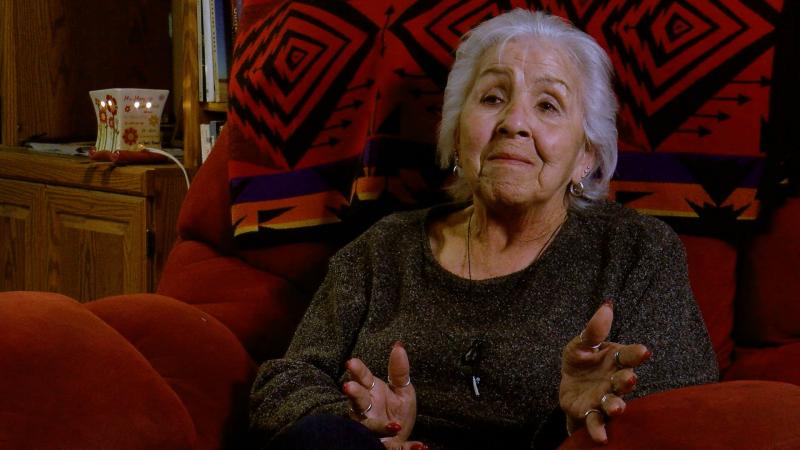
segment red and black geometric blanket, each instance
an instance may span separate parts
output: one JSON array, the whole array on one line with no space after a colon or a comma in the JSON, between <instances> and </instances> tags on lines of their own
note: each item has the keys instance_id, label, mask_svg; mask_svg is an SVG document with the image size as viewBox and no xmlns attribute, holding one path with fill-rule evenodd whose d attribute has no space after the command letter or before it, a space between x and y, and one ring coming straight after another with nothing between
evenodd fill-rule
<instances>
[{"instance_id":1,"label":"red and black geometric blanket","mask_svg":"<svg viewBox=\"0 0 800 450\"><path fill-rule=\"evenodd\" d=\"M438 189L444 175L435 168L434 145L444 84L460 36L482 20L516 7L542 9L567 18L595 37L611 56L617 74L616 87L620 105L620 163L612 185L612 195L619 201L647 213L716 226L757 217L760 208L756 193L768 162L768 153L782 154L781 140L772 123L785 123L783 101L776 97L776 54L785 35L780 33L785 8L783 0L499 0L448 0L254 1L246 2L230 77L229 126L234 144L229 165L232 220L237 241L247 246L314 238L347 229L351 235L389 211L423 205L442 199Z\"/></svg>"}]
</instances>

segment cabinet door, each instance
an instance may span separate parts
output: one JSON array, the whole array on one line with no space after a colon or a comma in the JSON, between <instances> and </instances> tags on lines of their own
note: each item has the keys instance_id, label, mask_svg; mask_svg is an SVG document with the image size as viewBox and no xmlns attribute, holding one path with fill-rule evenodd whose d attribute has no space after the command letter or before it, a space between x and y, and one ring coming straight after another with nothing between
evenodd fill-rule
<instances>
[{"instance_id":1,"label":"cabinet door","mask_svg":"<svg viewBox=\"0 0 800 450\"><path fill-rule=\"evenodd\" d=\"M146 250L147 198L69 188L48 186L45 192L45 206L49 236L46 254L48 267L47 282L48 288L82 301L86 301L109 295L146 292L148 284L149 263Z\"/></svg>"},{"instance_id":2,"label":"cabinet door","mask_svg":"<svg viewBox=\"0 0 800 450\"><path fill-rule=\"evenodd\" d=\"M42 239L47 237L42 231L41 217L43 209L44 189L42 185L18 181L0 180L0 291L19 290L40 290L45 289L44 273L39 266L41 259L43 247Z\"/></svg>"}]
</instances>

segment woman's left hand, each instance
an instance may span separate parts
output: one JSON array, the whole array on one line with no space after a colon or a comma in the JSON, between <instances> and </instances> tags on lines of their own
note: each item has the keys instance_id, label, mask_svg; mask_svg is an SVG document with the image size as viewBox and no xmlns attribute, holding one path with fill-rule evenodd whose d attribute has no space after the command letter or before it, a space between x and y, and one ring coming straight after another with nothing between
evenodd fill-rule
<instances>
[{"instance_id":1,"label":"woman's left hand","mask_svg":"<svg viewBox=\"0 0 800 450\"><path fill-rule=\"evenodd\" d=\"M651 352L644 346L639 344L625 345L605 341L609 334L613 320L613 304L608 301L599 307L581 334L570 341L565 348L562 355L562 372L559 394L560 405L567 418L567 430L571 433L584 424L594 442L604 443L608 441L605 425L607 417L617 416L624 412L626 404L621 397L635 389L637 377L633 369L651 357Z\"/></svg>"}]
</instances>

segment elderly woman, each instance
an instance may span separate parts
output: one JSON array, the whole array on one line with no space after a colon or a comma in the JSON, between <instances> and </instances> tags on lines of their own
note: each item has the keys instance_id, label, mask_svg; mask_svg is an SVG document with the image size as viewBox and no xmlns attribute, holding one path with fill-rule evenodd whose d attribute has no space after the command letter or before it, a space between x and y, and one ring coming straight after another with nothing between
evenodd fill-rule
<instances>
[{"instance_id":1,"label":"elderly woman","mask_svg":"<svg viewBox=\"0 0 800 450\"><path fill-rule=\"evenodd\" d=\"M486 22L471 31L460 46L446 88L438 148L443 165L455 164L456 179L450 187L455 203L385 218L333 257L327 275L284 358L263 364L252 393L252 426L269 437L277 436L275 448L330 448L330 442L347 442L353 448L529 448L555 427L564 434L585 425L596 442L606 442L605 422L625 411L625 398L717 379L713 351L689 286L682 244L666 225L603 199L616 163L615 99L611 87L609 58L592 38L556 17L516 9Z\"/></svg>"}]
</instances>

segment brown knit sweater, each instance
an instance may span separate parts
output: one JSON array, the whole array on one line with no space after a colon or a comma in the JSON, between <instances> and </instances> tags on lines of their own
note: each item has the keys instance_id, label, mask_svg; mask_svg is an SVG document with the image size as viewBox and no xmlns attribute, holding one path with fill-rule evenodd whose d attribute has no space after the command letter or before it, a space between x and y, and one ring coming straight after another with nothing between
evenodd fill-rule
<instances>
[{"instance_id":1,"label":"brown knit sweater","mask_svg":"<svg viewBox=\"0 0 800 450\"><path fill-rule=\"evenodd\" d=\"M340 387L345 380L344 361L359 356L376 376L385 377L390 348L397 339L405 342L418 401L418 418L411 438L421 440L434 449L495 448L529 448L543 421L557 409L561 351L567 342L579 333L604 299L613 298L615 318L609 340L621 343L642 343L654 352L652 359L636 370L640 380L634 396L716 380L718 375L713 351L689 285L683 247L676 235L663 223L612 203L604 203L570 214L561 230L541 257L527 268L509 275L481 281L469 281L444 270L433 257L426 232L426 222L465 205L451 205L388 216L339 252L330 262L329 272L296 333L284 359L264 362L253 388L250 424L268 439L303 416L320 413L347 414L348 406ZM475 398L470 381L472 370L461 358L477 338L485 342L478 368L481 397Z\"/></svg>"}]
</instances>

